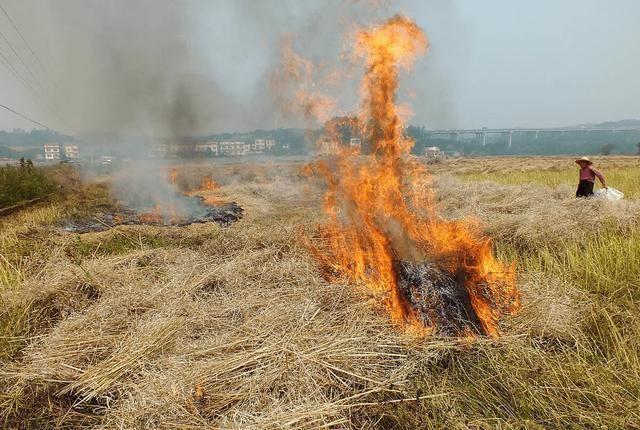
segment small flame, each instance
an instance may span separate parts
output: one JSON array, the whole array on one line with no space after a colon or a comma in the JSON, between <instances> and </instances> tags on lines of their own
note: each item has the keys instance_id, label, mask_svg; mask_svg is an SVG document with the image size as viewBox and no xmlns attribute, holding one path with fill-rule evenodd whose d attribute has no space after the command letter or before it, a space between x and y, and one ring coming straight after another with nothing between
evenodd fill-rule
<instances>
[{"instance_id":1,"label":"small flame","mask_svg":"<svg viewBox=\"0 0 640 430\"><path fill-rule=\"evenodd\" d=\"M139 219L141 223L154 225L157 224L163 224L164 220L160 207L156 205L150 212L146 212L139 215Z\"/></svg>"},{"instance_id":2,"label":"small flame","mask_svg":"<svg viewBox=\"0 0 640 430\"><path fill-rule=\"evenodd\" d=\"M172 204L163 205L157 204L149 211L141 213L138 217L140 223L152 225L174 225L179 223L188 218L188 214L181 210L177 209L176 205Z\"/></svg>"},{"instance_id":3,"label":"small flame","mask_svg":"<svg viewBox=\"0 0 640 430\"><path fill-rule=\"evenodd\" d=\"M512 266L507 266L494 258L490 241L481 234L476 223L469 221L448 221L436 216L430 178L423 164L408 156L413 142L404 135L404 111L396 105L395 100L400 71L410 69L416 57L428 49L428 40L420 27L406 17L396 16L379 26L358 31L355 41L355 56L365 62L366 72L362 83L363 103L358 122L371 156L364 159L346 148L339 149L335 159L317 161L306 170L324 176L329 189L324 198L324 208L329 221L319 228L324 243L312 248L319 260L336 276L367 287L371 291L382 296L393 321L405 327L408 331L420 334L433 332L436 327L427 327L398 287L398 278L395 262L402 260L418 262L427 260L435 262L439 267L464 279L464 286L483 333L492 336L499 335L498 322L503 312L515 312L519 306L519 297L515 285Z\"/></svg>"},{"instance_id":4,"label":"small flame","mask_svg":"<svg viewBox=\"0 0 640 430\"><path fill-rule=\"evenodd\" d=\"M174 184L174 186L177 182L178 174L178 172L176 168L172 168L169 170L168 179L169 183Z\"/></svg>"},{"instance_id":5,"label":"small flame","mask_svg":"<svg viewBox=\"0 0 640 430\"><path fill-rule=\"evenodd\" d=\"M201 191L213 191L219 188L219 186L210 175L206 175L202 178L201 183L199 189Z\"/></svg>"}]
</instances>

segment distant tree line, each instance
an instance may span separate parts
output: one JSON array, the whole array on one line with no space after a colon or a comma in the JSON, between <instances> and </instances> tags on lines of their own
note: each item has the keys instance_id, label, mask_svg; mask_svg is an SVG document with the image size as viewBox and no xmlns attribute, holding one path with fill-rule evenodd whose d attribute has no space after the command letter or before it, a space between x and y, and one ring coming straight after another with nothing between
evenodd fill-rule
<instances>
[{"instance_id":1,"label":"distant tree line","mask_svg":"<svg viewBox=\"0 0 640 430\"><path fill-rule=\"evenodd\" d=\"M69 142L74 140L74 138L48 129L33 129L27 132L27 131L19 129L15 129L12 131L0 130L0 147L7 147L11 146L28 147L40 146L46 143L52 142L59 143Z\"/></svg>"}]
</instances>

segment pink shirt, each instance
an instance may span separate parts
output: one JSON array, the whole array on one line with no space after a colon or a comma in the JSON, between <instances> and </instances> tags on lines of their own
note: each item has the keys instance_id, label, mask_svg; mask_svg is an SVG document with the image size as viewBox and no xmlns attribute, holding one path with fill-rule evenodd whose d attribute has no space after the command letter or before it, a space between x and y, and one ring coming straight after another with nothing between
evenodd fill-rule
<instances>
[{"instance_id":1,"label":"pink shirt","mask_svg":"<svg viewBox=\"0 0 640 430\"><path fill-rule=\"evenodd\" d=\"M603 185L605 182L605 178L603 174L596 169L591 166L585 167L580 169L579 180L584 180L592 182L595 182L596 176Z\"/></svg>"}]
</instances>

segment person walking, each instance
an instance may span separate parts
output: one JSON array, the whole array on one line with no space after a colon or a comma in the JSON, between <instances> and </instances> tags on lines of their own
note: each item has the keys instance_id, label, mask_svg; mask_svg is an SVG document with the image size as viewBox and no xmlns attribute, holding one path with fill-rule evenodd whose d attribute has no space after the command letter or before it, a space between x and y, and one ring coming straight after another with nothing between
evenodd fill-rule
<instances>
[{"instance_id":1,"label":"person walking","mask_svg":"<svg viewBox=\"0 0 640 430\"><path fill-rule=\"evenodd\" d=\"M588 157L584 156L574 161L580 166L579 177L579 184L576 193L577 198L592 196L596 177L598 178L604 188L607 189L606 181L603 174L592 166L593 164Z\"/></svg>"}]
</instances>

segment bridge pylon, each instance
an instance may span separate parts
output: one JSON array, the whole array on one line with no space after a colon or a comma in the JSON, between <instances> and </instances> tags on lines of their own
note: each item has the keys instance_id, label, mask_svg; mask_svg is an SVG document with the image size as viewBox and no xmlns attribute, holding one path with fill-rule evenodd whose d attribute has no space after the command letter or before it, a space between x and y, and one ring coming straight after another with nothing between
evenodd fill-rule
<instances>
[{"instance_id":1,"label":"bridge pylon","mask_svg":"<svg viewBox=\"0 0 640 430\"><path fill-rule=\"evenodd\" d=\"M512 136L513 132L511 130L504 133L505 137L506 137L507 147L510 148L512 147Z\"/></svg>"}]
</instances>

